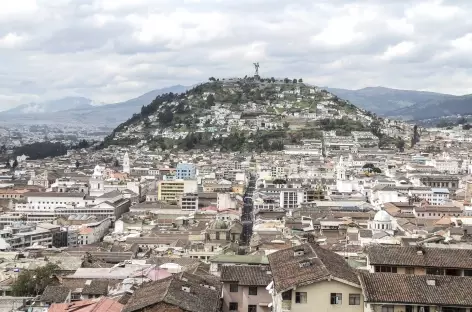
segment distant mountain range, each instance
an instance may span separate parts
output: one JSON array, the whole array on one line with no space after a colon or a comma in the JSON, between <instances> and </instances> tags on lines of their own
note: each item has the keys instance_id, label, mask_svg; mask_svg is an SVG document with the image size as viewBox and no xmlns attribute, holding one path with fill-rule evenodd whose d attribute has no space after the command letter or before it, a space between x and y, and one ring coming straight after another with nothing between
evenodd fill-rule
<instances>
[{"instance_id":1,"label":"distant mountain range","mask_svg":"<svg viewBox=\"0 0 472 312\"><path fill-rule=\"evenodd\" d=\"M23 124L27 125L40 124L59 125L63 124L80 123L84 125L91 125L104 126L112 128L123 122L131 115L140 111L141 107L150 103L159 95L170 92L175 93L183 93L191 87L179 85L154 90L137 97L121 103L96 105L92 100L81 97L67 97L60 99L45 102L24 104L0 113L0 122L12 124Z\"/></svg>"},{"instance_id":2,"label":"distant mountain range","mask_svg":"<svg viewBox=\"0 0 472 312\"><path fill-rule=\"evenodd\" d=\"M79 97L69 97L45 102L24 104L0 113L0 122L7 124L23 124L27 125L40 124L58 125L76 123L95 125L112 128L123 122L133 114L139 112L142 106L150 103L159 95L170 92L181 93L190 90L190 86L175 85L167 88L153 90L136 98L113 104L98 104L90 99ZM382 116L406 120L415 120L434 119L454 115L472 115L472 95L457 96L431 92L393 89L382 87L369 87L357 90L324 87L325 89L342 99L347 100L357 106Z\"/></svg>"},{"instance_id":3,"label":"distant mountain range","mask_svg":"<svg viewBox=\"0 0 472 312\"><path fill-rule=\"evenodd\" d=\"M32 114L53 113L61 111L79 109L91 107L94 104L92 100L82 97L66 97L64 98L45 102L37 103L31 103L20 105L4 112L1 114Z\"/></svg>"},{"instance_id":4,"label":"distant mountain range","mask_svg":"<svg viewBox=\"0 0 472 312\"><path fill-rule=\"evenodd\" d=\"M357 90L352 90L327 87L329 88L325 89L341 98L345 99L357 106L373 112L379 115L397 119L410 120L414 120L437 119L443 117L457 115L472 115L472 95L457 96L448 94L420 91L394 89L382 87L369 87Z\"/></svg>"}]
</instances>

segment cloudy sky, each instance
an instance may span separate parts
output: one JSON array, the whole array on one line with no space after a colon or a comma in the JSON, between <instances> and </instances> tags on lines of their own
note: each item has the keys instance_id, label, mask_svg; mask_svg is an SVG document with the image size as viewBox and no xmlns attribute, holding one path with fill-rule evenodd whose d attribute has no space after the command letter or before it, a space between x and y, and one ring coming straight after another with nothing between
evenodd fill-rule
<instances>
[{"instance_id":1,"label":"cloudy sky","mask_svg":"<svg viewBox=\"0 0 472 312\"><path fill-rule=\"evenodd\" d=\"M75 95L88 97L96 101L109 103L125 100L156 88L179 84L187 85L205 80L209 77L244 76L253 72L252 63L259 60L261 76L300 77L309 82L321 86L356 88L379 85L397 88L426 90L459 94L472 93L472 0L185 0L15 0L2 2L0 13L0 110L24 103Z\"/></svg>"}]
</instances>

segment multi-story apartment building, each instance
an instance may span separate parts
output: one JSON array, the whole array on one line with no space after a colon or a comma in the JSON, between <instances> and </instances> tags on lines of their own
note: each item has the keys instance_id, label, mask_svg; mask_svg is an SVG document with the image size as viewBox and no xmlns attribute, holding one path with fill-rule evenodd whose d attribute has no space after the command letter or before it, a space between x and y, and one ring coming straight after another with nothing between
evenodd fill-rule
<instances>
[{"instance_id":1,"label":"multi-story apartment building","mask_svg":"<svg viewBox=\"0 0 472 312\"><path fill-rule=\"evenodd\" d=\"M452 191L456 191L459 187L459 178L458 176L450 175L427 175L419 177L419 179L423 185L436 188L447 188Z\"/></svg>"},{"instance_id":2,"label":"multi-story apartment building","mask_svg":"<svg viewBox=\"0 0 472 312\"><path fill-rule=\"evenodd\" d=\"M1 249L16 249L29 247L34 245L38 245L48 247L52 247L53 241L53 233L48 229L37 226L33 224L26 225L22 223L18 223L11 226L7 226L4 230L0 231L0 243Z\"/></svg>"},{"instance_id":3,"label":"multi-story apartment building","mask_svg":"<svg viewBox=\"0 0 472 312\"><path fill-rule=\"evenodd\" d=\"M91 223L83 225L78 228L78 233L77 242L79 245L83 245L92 244L100 241L104 237L111 225L111 220L109 217L98 222Z\"/></svg>"},{"instance_id":4,"label":"multi-story apartment building","mask_svg":"<svg viewBox=\"0 0 472 312\"><path fill-rule=\"evenodd\" d=\"M183 210L193 211L198 210L198 193L184 193L186 194L177 195L178 200L178 204L181 208Z\"/></svg>"},{"instance_id":5,"label":"multi-story apartment building","mask_svg":"<svg viewBox=\"0 0 472 312\"><path fill-rule=\"evenodd\" d=\"M178 196L187 193L197 193L197 180L163 180L158 182L158 200L170 202L177 202Z\"/></svg>"},{"instance_id":6,"label":"multi-story apartment building","mask_svg":"<svg viewBox=\"0 0 472 312\"><path fill-rule=\"evenodd\" d=\"M280 207L288 210L292 210L296 208L303 202L304 196L304 190L302 189L280 189Z\"/></svg>"},{"instance_id":7,"label":"multi-story apartment building","mask_svg":"<svg viewBox=\"0 0 472 312\"><path fill-rule=\"evenodd\" d=\"M196 175L196 167L194 164L188 163L179 163L176 168L176 173L175 175L176 179L189 180L194 180Z\"/></svg>"}]
</instances>

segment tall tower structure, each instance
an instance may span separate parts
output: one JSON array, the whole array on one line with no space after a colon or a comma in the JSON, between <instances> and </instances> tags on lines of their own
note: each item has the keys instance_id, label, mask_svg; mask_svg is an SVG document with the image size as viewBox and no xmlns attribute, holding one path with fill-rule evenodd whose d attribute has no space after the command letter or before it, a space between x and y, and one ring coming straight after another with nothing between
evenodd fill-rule
<instances>
[{"instance_id":1,"label":"tall tower structure","mask_svg":"<svg viewBox=\"0 0 472 312\"><path fill-rule=\"evenodd\" d=\"M336 165L336 177L338 181L341 181L346 179L346 168L344 163L343 156L340 156L339 162Z\"/></svg>"},{"instance_id":2,"label":"tall tower structure","mask_svg":"<svg viewBox=\"0 0 472 312\"><path fill-rule=\"evenodd\" d=\"M123 158L123 171L124 173L128 173L129 175L130 171L130 163L129 156L128 152L126 152Z\"/></svg>"},{"instance_id":3,"label":"tall tower structure","mask_svg":"<svg viewBox=\"0 0 472 312\"><path fill-rule=\"evenodd\" d=\"M89 181L89 185L90 187L89 192L90 196L100 196L104 194L105 193L103 173L104 168L100 167L98 164L94 169L94 173Z\"/></svg>"},{"instance_id":4,"label":"tall tower structure","mask_svg":"<svg viewBox=\"0 0 472 312\"><path fill-rule=\"evenodd\" d=\"M259 78L259 68L260 66L258 62L257 63L253 63L253 64L255 68L255 73L254 77L257 78Z\"/></svg>"}]
</instances>

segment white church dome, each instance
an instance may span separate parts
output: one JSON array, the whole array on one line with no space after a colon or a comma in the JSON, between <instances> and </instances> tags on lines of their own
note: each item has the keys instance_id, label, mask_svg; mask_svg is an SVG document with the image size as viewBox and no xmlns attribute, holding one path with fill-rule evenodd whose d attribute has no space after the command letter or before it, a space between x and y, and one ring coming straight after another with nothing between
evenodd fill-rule
<instances>
[{"instance_id":1,"label":"white church dome","mask_svg":"<svg viewBox=\"0 0 472 312\"><path fill-rule=\"evenodd\" d=\"M374 221L381 222L390 222L391 220L391 216L384 210L379 210L375 215L374 217Z\"/></svg>"}]
</instances>

